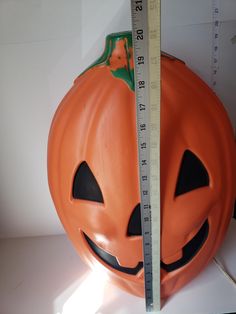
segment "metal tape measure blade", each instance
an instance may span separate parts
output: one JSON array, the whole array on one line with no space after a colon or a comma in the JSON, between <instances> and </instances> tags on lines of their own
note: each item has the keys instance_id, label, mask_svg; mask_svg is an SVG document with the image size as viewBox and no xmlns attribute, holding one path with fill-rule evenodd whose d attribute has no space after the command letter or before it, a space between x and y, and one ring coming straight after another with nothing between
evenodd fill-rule
<instances>
[{"instance_id":1,"label":"metal tape measure blade","mask_svg":"<svg viewBox=\"0 0 236 314\"><path fill-rule=\"evenodd\" d=\"M159 172L159 166L160 106L160 0L154 0L147 1L143 0L136 1L132 0L131 3L134 52L136 104L137 112L137 124L138 140L139 162L140 185L141 201L141 212L143 243L144 271L146 310L148 311L159 310L160 306L160 213ZM155 246L155 255L152 249L153 245Z\"/></svg>"}]
</instances>

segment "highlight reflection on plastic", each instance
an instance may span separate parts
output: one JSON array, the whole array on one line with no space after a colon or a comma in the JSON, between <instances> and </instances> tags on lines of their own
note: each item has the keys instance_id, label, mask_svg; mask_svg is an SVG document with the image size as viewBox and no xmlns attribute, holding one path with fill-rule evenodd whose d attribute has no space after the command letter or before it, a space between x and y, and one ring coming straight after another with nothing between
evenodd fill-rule
<instances>
[{"instance_id":1,"label":"highlight reflection on plastic","mask_svg":"<svg viewBox=\"0 0 236 314\"><path fill-rule=\"evenodd\" d=\"M91 266L100 263L109 276L112 282L129 292L139 296L144 296L144 288L140 204L135 101L132 39L130 31L108 35L104 55L76 79L73 86L62 101L55 114L51 127L48 143L48 175L50 190L56 209L68 235L83 259ZM162 297L166 297L174 293L198 274L214 256L225 235L232 213L233 204L236 193L236 155L233 131L226 113L219 100L206 84L181 61L166 55L162 55L161 62L161 215L161 285ZM140 104L140 111L145 107Z\"/></svg>"}]
</instances>

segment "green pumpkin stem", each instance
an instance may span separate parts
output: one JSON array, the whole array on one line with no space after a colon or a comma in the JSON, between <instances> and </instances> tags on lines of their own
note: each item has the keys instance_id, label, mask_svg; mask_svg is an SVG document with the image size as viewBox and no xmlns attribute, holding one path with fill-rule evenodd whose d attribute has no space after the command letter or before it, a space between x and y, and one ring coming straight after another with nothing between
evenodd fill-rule
<instances>
[{"instance_id":1,"label":"green pumpkin stem","mask_svg":"<svg viewBox=\"0 0 236 314\"><path fill-rule=\"evenodd\" d=\"M125 81L129 85L130 89L134 91L134 68L130 65L134 63L132 59L133 57L130 52L132 48L132 33L129 31L125 32L122 32L109 34L106 38L106 42L104 51L101 57L96 60L93 64L86 69L83 73L89 69L104 64L110 67L112 75L116 77ZM112 67L112 57L115 50L117 60L119 61L119 49L117 48L117 44L120 40L124 40L125 38L125 43L124 47L126 54L126 58L127 64L125 65L120 64L120 66L116 64L117 67L114 70Z\"/></svg>"}]
</instances>

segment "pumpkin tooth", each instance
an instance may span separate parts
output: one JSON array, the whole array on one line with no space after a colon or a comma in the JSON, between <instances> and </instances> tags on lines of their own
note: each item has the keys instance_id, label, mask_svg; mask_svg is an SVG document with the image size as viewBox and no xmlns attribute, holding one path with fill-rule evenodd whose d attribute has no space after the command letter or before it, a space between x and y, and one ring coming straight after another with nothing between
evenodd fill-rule
<instances>
[{"instance_id":1,"label":"pumpkin tooth","mask_svg":"<svg viewBox=\"0 0 236 314\"><path fill-rule=\"evenodd\" d=\"M172 255L167 257L163 257L162 260L165 264L170 264L182 258L183 254L182 250L181 250L177 252Z\"/></svg>"}]
</instances>

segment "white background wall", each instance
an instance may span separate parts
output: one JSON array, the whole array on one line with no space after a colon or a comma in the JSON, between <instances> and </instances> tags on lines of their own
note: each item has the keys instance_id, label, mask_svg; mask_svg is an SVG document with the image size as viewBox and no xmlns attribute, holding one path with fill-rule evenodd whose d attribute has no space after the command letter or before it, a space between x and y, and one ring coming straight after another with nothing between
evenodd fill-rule
<instances>
[{"instance_id":1,"label":"white background wall","mask_svg":"<svg viewBox=\"0 0 236 314\"><path fill-rule=\"evenodd\" d=\"M64 232L58 219L48 191L46 161L47 138L54 111L62 98L71 86L74 78L100 55L103 49L105 35L113 32L131 29L130 4L128 0L0 0L0 179L0 238L57 234ZM162 49L182 59L207 82L210 83L211 48L212 27L211 22L211 0L162 0ZM236 126L236 44L231 40L236 33L236 0L221 0L220 68L217 80L217 91L230 115L232 123Z\"/></svg>"}]
</instances>

